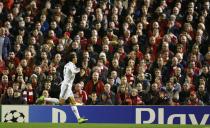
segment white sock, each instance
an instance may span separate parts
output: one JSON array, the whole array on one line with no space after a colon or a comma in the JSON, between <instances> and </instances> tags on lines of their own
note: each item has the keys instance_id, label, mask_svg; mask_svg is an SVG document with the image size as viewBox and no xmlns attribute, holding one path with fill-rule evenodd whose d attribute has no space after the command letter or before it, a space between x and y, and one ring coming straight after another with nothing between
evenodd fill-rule
<instances>
[{"instance_id":1,"label":"white sock","mask_svg":"<svg viewBox=\"0 0 210 128\"><path fill-rule=\"evenodd\" d=\"M52 103L59 104L59 100L56 98L44 98L45 101Z\"/></svg>"},{"instance_id":2,"label":"white sock","mask_svg":"<svg viewBox=\"0 0 210 128\"><path fill-rule=\"evenodd\" d=\"M77 119L81 118L80 117L77 107L78 106L71 106L71 108Z\"/></svg>"}]
</instances>

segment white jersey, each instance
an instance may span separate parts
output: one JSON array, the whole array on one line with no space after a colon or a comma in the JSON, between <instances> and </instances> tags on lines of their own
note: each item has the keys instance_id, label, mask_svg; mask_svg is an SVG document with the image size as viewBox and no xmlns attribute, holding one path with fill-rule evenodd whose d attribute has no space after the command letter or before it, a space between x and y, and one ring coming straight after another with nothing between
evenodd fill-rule
<instances>
[{"instance_id":1,"label":"white jersey","mask_svg":"<svg viewBox=\"0 0 210 128\"><path fill-rule=\"evenodd\" d=\"M76 73L80 72L80 69L76 67L76 65L71 62L70 62L68 63L64 66L63 74L64 78L64 79L62 83L65 84L71 84L72 86L75 76Z\"/></svg>"},{"instance_id":2,"label":"white jersey","mask_svg":"<svg viewBox=\"0 0 210 128\"><path fill-rule=\"evenodd\" d=\"M64 71L63 72L64 76L64 80L62 82L61 87L60 98L62 98L66 99L71 96L74 96L72 90L72 88L73 82L75 78L75 74L81 71L80 70L80 69L76 67L76 65L71 62L67 63L64 67Z\"/></svg>"}]
</instances>

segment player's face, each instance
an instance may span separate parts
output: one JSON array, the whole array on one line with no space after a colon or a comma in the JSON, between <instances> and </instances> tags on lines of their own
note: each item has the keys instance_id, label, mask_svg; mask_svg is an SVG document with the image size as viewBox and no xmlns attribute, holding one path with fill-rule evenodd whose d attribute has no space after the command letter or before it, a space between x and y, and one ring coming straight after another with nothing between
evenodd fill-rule
<instances>
[{"instance_id":1,"label":"player's face","mask_svg":"<svg viewBox=\"0 0 210 128\"><path fill-rule=\"evenodd\" d=\"M73 60L76 65L77 62L77 56L76 58L75 56Z\"/></svg>"}]
</instances>

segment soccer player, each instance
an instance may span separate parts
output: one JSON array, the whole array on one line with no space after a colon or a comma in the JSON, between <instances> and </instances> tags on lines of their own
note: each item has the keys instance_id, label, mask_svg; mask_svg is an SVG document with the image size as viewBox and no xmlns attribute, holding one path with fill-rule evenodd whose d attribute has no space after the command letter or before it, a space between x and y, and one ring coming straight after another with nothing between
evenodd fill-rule
<instances>
[{"instance_id":1,"label":"soccer player","mask_svg":"<svg viewBox=\"0 0 210 128\"><path fill-rule=\"evenodd\" d=\"M61 90L59 98L59 104L63 104L67 101L65 100L69 100L69 102L72 106L71 105L72 110L76 117L78 121L78 123L84 123L89 119L81 118L80 116L77 108L75 98L74 100L74 95L72 91L72 88L73 82L75 78L75 74L80 72L80 68L77 68L75 64L77 63L77 56L75 52L71 52L73 53L70 53L70 62L67 63L64 67L63 74L64 72L64 80L62 82L61 86ZM58 99L57 101L56 98L50 98L40 97L44 100L49 102L53 102L58 103Z\"/></svg>"},{"instance_id":2,"label":"soccer player","mask_svg":"<svg viewBox=\"0 0 210 128\"><path fill-rule=\"evenodd\" d=\"M72 111L73 111L75 115L78 120L78 123L83 123L87 121L89 119L81 118L80 116L77 108L75 98L74 100L74 95L72 91L72 88L73 82L75 78L75 74L80 72L80 69L75 66L77 65L75 65L77 62L77 57L76 53L72 52L70 55L70 62L65 65L64 68L64 72L63 70L64 75L64 79L61 86L60 99L61 100L59 100L61 104L64 104L65 100L67 100L69 98L70 101L69 101L72 106L71 105Z\"/></svg>"}]
</instances>

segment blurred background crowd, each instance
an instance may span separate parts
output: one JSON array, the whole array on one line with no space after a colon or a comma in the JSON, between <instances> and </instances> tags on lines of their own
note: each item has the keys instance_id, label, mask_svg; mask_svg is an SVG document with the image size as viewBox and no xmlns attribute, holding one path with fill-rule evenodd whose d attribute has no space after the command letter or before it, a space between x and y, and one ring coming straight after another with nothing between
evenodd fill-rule
<instances>
[{"instance_id":1,"label":"blurred background crowd","mask_svg":"<svg viewBox=\"0 0 210 128\"><path fill-rule=\"evenodd\" d=\"M210 4L209 0L1 0L0 5L0 86L1 104L51 104L47 102L39 102L39 96L59 98L60 88L60 84L63 79L63 67L69 60L69 54L76 51L78 58L78 62L77 66L81 69L75 79L73 89L76 101L85 105L208 105L210 102L210 41L208 37L210 32Z\"/></svg>"}]
</instances>

